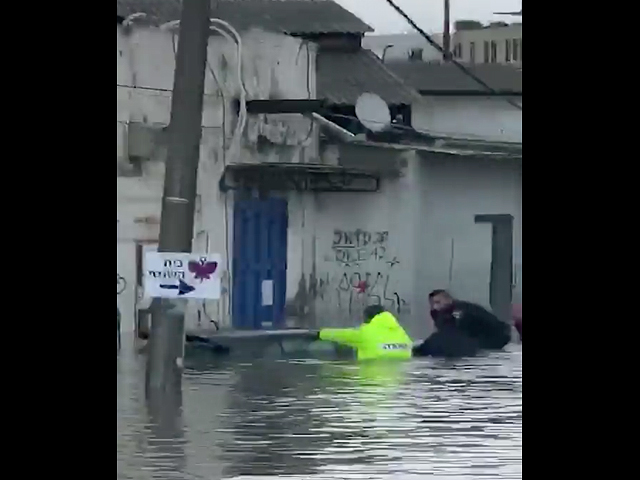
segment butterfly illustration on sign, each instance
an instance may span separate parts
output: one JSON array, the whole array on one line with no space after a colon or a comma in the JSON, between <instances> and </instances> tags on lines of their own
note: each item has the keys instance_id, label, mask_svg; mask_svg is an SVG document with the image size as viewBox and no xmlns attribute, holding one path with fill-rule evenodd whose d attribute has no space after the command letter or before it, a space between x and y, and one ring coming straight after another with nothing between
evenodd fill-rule
<instances>
[{"instance_id":1,"label":"butterfly illustration on sign","mask_svg":"<svg viewBox=\"0 0 640 480\"><path fill-rule=\"evenodd\" d=\"M217 272L218 268L218 262L213 261L209 262L206 258L202 258L199 262L193 261L189 262L188 266L189 272L193 274L196 280L198 280L202 283L206 280L211 280L212 276Z\"/></svg>"}]
</instances>

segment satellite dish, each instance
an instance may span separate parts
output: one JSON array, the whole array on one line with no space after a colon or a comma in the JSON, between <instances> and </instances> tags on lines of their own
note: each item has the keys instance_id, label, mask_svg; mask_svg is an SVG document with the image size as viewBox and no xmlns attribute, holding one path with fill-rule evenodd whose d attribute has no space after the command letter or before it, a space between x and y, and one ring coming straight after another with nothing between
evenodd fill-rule
<instances>
[{"instance_id":1,"label":"satellite dish","mask_svg":"<svg viewBox=\"0 0 640 480\"><path fill-rule=\"evenodd\" d=\"M373 132L381 132L389 128L392 122L391 113L389 107L385 101L377 95L369 93L364 93L358 100L356 106L356 114L360 122L368 129Z\"/></svg>"}]
</instances>

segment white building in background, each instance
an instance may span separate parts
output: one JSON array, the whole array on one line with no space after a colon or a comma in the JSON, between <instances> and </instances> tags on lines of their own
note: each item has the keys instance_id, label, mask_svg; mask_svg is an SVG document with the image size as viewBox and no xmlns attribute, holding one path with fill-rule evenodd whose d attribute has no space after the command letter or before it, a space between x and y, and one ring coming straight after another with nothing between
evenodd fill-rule
<instances>
[{"instance_id":1,"label":"white building in background","mask_svg":"<svg viewBox=\"0 0 640 480\"><path fill-rule=\"evenodd\" d=\"M518 66L522 67L523 49L523 23L510 24L499 22L485 26L477 22L457 22L457 29L452 35L452 45L454 58L462 63L475 64L498 64ZM364 39L363 47L372 51L380 58L386 61L397 61L408 60L421 61L429 63L439 63L443 61L443 55L429 43L420 34L407 33L390 35L369 35ZM431 37L440 45L444 44L442 34L435 34Z\"/></svg>"},{"instance_id":2,"label":"white building in background","mask_svg":"<svg viewBox=\"0 0 640 480\"><path fill-rule=\"evenodd\" d=\"M463 63L476 64L496 64L511 65L522 68L523 58L523 23L510 24L502 23L496 23L482 28L464 29L459 29L454 35L453 41L454 57Z\"/></svg>"}]
</instances>

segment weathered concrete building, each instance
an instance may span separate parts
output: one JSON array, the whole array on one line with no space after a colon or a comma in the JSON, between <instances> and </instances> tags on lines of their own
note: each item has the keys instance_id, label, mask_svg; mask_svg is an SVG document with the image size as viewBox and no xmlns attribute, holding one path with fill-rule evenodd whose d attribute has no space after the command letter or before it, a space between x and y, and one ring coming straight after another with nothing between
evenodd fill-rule
<instances>
[{"instance_id":1,"label":"weathered concrete building","mask_svg":"<svg viewBox=\"0 0 640 480\"><path fill-rule=\"evenodd\" d=\"M388 62L387 67L401 79L420 93L423 100L412 105L412 124L417 130L462 137L469 137L498 142L512 142L523 143L523 111L512 106L509 101L522 105L523 101L523 71L513 66L501 65L487 65L467 66L471 71L495 90L496 94L491 94L471 78L465 75L453 64L433 64L407 60Z\"/></svg>"},{"instance_id":2,"label":"weathered concrete building","mask_svg":"<svg viewBox=\"0 0 640 480\"><path fill-rule=\"evenodd\" d=\"M141 264L141 246L156 244L159 231L160 202L164 172L164 129L168 126L174 65L173 34L151 27L138 27L126 32L118 26L118 242L118 271L127 281L129 288L121 297L126 318L133 318L135 299L135 287L139 284ZM221 37L212 37L210 48L210 67L204 113L196 239L196 248L200 251L222 253L227 262L231 262L231 246L233 239L233 205L220 190L219 183L229 162L245 163L268 162L308 163L317 158L317 135L309 135L314 123L299 116L251 117L247 125L244 141L234 150L233 127L237 117L232 111L234 99L239 96L240 85L234 73L237 69L231 65L236 61L235 46ZM288 36L258 31L243 34L245 66L245 84L251 99L315 97L315 48L311 46L299 55L301 41ZM225 317L226 305L218 305L215 312L215 318ZM226 291L231 290L226 277Z\"/></svg>"},{"instance_id":3,"label":"weathered concrete building","mask_svg":"<svg viewBox=\"0 0 640 480\"><path fill-rule=\"evenodd\" d=\"M421 153L426 165L436 169L429 174L427 181L432 183L432 194L438 191L452 200L440 196L434 204L450 213L450 218L469 218L472 212L454 211L452 205L464 206L463 198L467 198L468 208L513 215L515 220L514 257L514 300L522 302L523 253L522 248L522 170L523 110L513 105L523 105L523 69L508 65L466 65L474 74L495 90L494 94L489 93L470 77L464 74L454 65L446 63L432 64L408 60L388 62L386 67L419 93L422 99L412 105L412 126L417 130L439 136L457 138L461 141L448 141L448 145L489 153L476 156L472 154L462 157L448 156L446 161L432 154ZM469 265L475 261L482 262L472 248L459 246L455 261L457 265ZM478 301L482 298L481 290L456 285L457 291L468 296L478 295ZM461 251L469 251L470 259L463 259ZM467 277L459 274L458 279Z\"/></svg>"},{"instance_id":4,"label":"weathered concrete building","mask_svg":"<svg viewBox=\"0 0 640 480\"><path fill-rule=\"evenodd\" d=\"M220 324L252 329L289 319L303 325L341 325L358 323L364 305L379 302L400 315L413 332L422 334L427 315L426 291L447 286L466 298L488 304L491 263L491 229L475 222L477 214L509 214L521 219L521 163L486 152L473 156L455 149L386 145L360 140L347 144L322 133L311 115L277 114L285 99L313 108L319 98L327 115L352 120L357 98L364 92L378 93L409 126L419 97L373 55L361 48L361 39L370 28L332 2L278 1L221 1L215 14L243 32L243 83L248 95L250 116L239 143L232 142L238 118L236 102L240 95L236 47L222 36L211 37L204 118L195 249L224 255L224 294L221 302L194 306L191 326L213 319ZM157 242L165 151L163 134L169 122L174 63L174 31L157 27L177 19L179 2L156 1L162 8L148 8L152 2L118 1L118 158L118 274L127 280L127 288L118 300L126 319L125 330L133 331L136 308L140 308L141 251ZM122 20L138 12L148 13L146 19L126 28Z\"/></svg>"}]
</instances>

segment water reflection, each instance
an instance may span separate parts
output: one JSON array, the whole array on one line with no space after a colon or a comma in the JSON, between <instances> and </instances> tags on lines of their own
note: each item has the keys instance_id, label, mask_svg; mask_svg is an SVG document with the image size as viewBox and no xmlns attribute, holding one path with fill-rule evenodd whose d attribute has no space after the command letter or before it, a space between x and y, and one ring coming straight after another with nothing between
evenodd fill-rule
<instances>
[{"instance_id":1,"label":"water reflection","mask_svg":"<svg viewBox=\"0 0 640 480\"><path fill-rule=\"evenodd\" d=\"M118 420L117 479L182 479L273 478L280 476L296 479L350 478L395 479L427 478L470 479L494 478L522 479L522 352L517 351L457 364L438 362L418 362L406 364L373 364L327 363L308 361L272 361L253 364L191 365L184 382L184 419L178 414L167 417L149 408L144 399L142 365L132 358L118 360Z\"/></svg>"}]
</instances>

